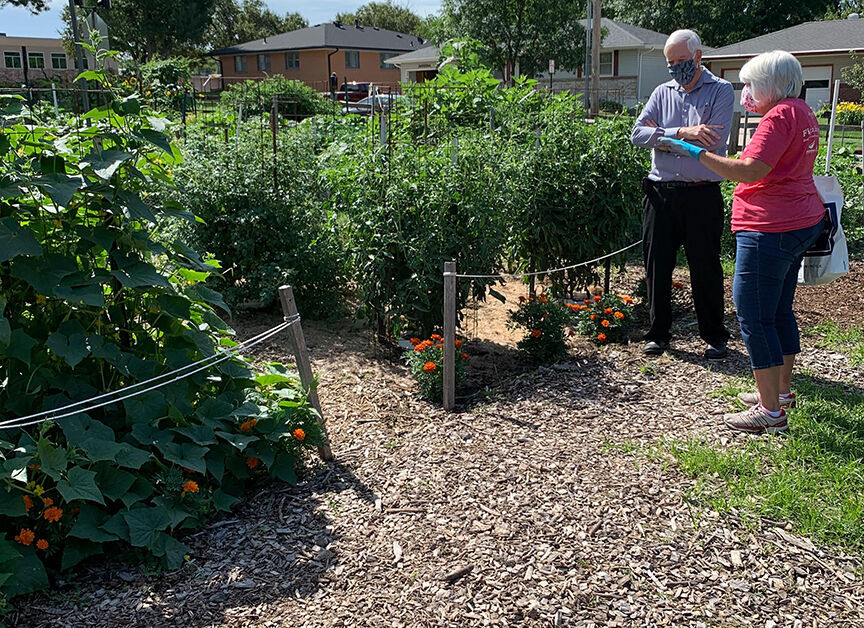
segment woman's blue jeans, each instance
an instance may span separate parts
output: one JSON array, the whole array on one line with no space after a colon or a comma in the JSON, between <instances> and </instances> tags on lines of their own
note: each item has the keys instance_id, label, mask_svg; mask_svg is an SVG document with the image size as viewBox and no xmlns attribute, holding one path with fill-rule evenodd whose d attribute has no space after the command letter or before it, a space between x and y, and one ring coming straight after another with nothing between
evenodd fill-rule
<instances>
[{"instance_id":1,"label":"woman's blue jeans","mask_svg":"<svg viewBox=\"0 0 864 628\"><path fill-rule=\"evenodd\" d=\"M800 352L800 340L798 327L792 308L799 270L804 255L823 229L824 219L814 226L789 232L773 233L743 231L736 233L737 249L733 296L743 340L750 357L753 370L782 366L785 355L793 355Z\"/></svg>"}]
</instances>

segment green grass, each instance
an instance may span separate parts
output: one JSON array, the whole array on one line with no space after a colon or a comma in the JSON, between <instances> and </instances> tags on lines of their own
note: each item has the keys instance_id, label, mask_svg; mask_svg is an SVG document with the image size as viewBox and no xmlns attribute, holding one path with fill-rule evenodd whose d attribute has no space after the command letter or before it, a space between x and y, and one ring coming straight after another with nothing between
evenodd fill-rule
<instances>
[{"instance_id":1,"label":"green grass","mask_svg":"<svg viewBox=\"0 0 864 628\"><path fill-rule=\"evenodd\" d=\"M791 523L796 532L824 544L839 545L864 554L864 409L864 390L825 381L810 375L801 375L792 382L799 399L798 408L790 412L790 430L787 436L749 438L743 446L735 444L725 448L698 440L670 441L664 444L685 473L698 480L691 494L721 513L733 509L754 521L761 517ZM730 382L718 395L731 398L741 389L740 382Z\"/></svg>"},{"instance_id":2,"label":"green grass","mask_svg":"<svg viewBox=\"0 0 864 628\"><path fill-rule=\"evenodd\" d=\"M818 337L816 345L846 354L854 367L864 365L864 332L861 328L843 329L834 321L829 320L809 330L804 331L805 335Z\"/></svg>"}]
</instances>

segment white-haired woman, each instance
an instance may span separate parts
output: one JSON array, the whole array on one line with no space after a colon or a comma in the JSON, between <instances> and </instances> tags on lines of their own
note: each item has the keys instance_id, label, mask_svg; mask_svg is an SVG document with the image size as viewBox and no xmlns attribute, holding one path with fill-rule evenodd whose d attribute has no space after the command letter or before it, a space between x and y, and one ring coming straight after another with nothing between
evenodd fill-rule
<instances>
[{"instance_id":1,"label":"white-haired woman","mask_svg":"<svg viewBox=\"0 0 864 628\"><path fill-rule=\"evenodd\" d=\"M801 65L790 53L775 51L758 55L746 63L739 73L742 83L741 104L746 110L763 115L753 137L738 160L720 157L692 144L675 139L662 139L660 143L676 153L689 155L711 170L727 179L740 182L733 195L731 229L736 233L737 249L733 294L743 340L749 354L758 392L738 396L753 405L745 411L724 416L725 423L733 429L754 433L777 433L788 429L785 409L794 406L794 395L789 387L796 354L800 352L799 332L792 307L799 269L804 254L823 230L825 211L812 178L819 145L819 125L811 109L799 96L803 82Z\"/></svg>"}]
</instances>

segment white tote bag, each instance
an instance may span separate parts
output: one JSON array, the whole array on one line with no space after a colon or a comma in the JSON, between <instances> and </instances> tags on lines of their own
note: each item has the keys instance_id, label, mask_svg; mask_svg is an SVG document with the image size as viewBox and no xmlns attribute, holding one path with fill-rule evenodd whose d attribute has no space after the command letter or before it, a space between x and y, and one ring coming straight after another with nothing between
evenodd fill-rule
<instances>
[{"instance_id":1,"label":"white tote bag","mask_svg":"<svg viewBox=\"0 0 864 628\"><path fill-rule=\"evenodd\" d=\"M804 256L798 279L798 284L815 285L827 284L848 273L849 263L847 244L840 220L844 199L842 189L836 176L814 176L814 181L830 222L814 244Z\"/></svg>"}]
</instances>

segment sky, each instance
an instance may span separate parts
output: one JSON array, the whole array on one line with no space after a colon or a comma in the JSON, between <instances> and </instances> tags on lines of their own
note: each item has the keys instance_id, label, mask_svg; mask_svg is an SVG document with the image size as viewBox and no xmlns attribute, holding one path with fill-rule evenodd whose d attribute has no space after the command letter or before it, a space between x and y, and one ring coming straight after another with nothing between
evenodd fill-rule
<instances>
[{"instance_id":1,"label":"sky","mask_svg":"<svg viewBox=\"0 0 864 628\"><path fill-rule=\"evenodd\" d=\"M10 36L47 37L57 37L62 28L61 17L62 6L68 5L68 0L50 0L50 10L38 15L32 15L28 10L9 6L0 8L0 31ZM281 15L290 12L299 12L312 25L332 20L337 13L350 12L364 4L367 0L265 0L265 4L273 11ZM440 0L410 0L401 3L422 17L440 10Z\"/></svg>"}]
</instances>

